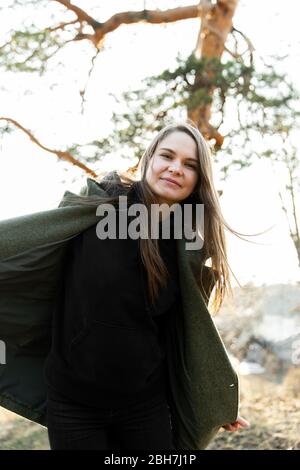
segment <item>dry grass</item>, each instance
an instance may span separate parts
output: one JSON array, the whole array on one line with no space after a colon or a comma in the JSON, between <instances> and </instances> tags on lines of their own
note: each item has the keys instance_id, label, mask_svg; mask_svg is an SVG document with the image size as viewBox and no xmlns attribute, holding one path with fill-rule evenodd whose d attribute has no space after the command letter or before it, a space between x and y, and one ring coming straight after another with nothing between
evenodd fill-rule
<instances>
[{"instance_id":1,"label":"dry grass","mask_svg":"<svg viewBox=\"0 0 300 470\"><path fill-rule=\"evenodd\" d=\"M300 368L291 368L287 374L282 384L270 381L262 376L247 376L241 377L241 403L240 414L251 422L251 426L249 429L241 430L231 433L221 430L216 439L210 444L209 449L226 450L300 450Z\"/></svg>"},{"instance_id":2,"label":"dry grass","mask_svg":"<svg viewBox=\"0 0 300 470\"><path fill-rule=\"evenodd\" d=\"M47 429L39 425L6 410L0 407L0 450L45 450L49 449Z\"/></svg>"}]
</instances>

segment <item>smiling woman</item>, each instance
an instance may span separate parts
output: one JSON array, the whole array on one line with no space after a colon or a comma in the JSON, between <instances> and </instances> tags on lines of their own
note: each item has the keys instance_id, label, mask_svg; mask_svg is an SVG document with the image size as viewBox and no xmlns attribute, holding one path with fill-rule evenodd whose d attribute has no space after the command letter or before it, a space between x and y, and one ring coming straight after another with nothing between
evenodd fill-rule
<instances>
[{"instance_id":1,"label":"smiling woman","mask_svg":"<svg viewBox=\"0 0 300 470\"><path fill-rule=\"evenodd\" d=\"M205 448L221 426L231 432L248 423L238 415L238 379L207 308L214 285L219 303L228 284L228 274L223 220L213 180L209 148L198 129L187 122L167 125L153 139L140 161L135 176L112 172L98 182L89 178L79 196L66 191L59 208L0 223L0 321L1 339L7 342L7 362L0 370L0 403L12 410L47 425L51 449L180 449L193 450ZM143 203L150 218L152 204L162 203L169 208L174 203L191 205L204 204L204 246L199 250L187 250L184 235L181 239L133 238L98 239L96 231L98 220L96 206L111 203L120 211L120 195L129 197L130 203ZM204 264L209 257L213 263L211 268ZM197 225L192 212L191 225Z\"/></svg>"},{"instance_id":2,"label":"smiling woman","mask_svg":"<svg viewBox=\"0 0 300 470\"><path fill-rule=\"evenodd\" d=\"M164 138L159 144L154 152L146 173L146 180L150 187L157 197L158 203L166 203L170 205L182 201L192 194L194 190L199 177L198 170L199 162L196 142L190 135L182 131L175 131Z\"/></svg>"}]
</instances>

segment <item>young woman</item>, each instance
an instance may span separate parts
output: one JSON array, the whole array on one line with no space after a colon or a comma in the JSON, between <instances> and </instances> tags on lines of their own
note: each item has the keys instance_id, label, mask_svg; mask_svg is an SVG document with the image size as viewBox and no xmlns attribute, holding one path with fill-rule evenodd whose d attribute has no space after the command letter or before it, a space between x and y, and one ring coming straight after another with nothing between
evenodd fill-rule
<instances>
[{"instance_id":1,"label":"young woman","mask_svg":"<svg viewBox=\"0 0 300 470\"><path fill-rule=\"evenodd\" d=\"M190 252L196 264L198 258L202 266L209 258L215 277L215 294L212 306L215 311L220 307L225 292L230 286L224 231L224 227L237 234L223 219L213 179L209 148L199 131L187 121L165 126L155 137L145 152L133 175L112 173L96 183L106 193L104 198L94 196L94 205L110 204L116 211L105 237L97 224L91 225L69 241L64 260L63 279L53 315L52 334L52 346L45 365L45 379L47 383L47 424L51 449L175 449L174 426L170 405L174 390L168 378L167 337L170 327L182 314L184 289L178 271L177 238L174 234L175 215L167 210L174 204L182 208L183 214L187 205L204 204L204 234L200 258ZM145 237L118 236L120 230L128 229L134 218L130 208L135 204L143 204L149 226L143 225ZM237 414L236 421L222 423L225 430L234 431L250 424ZM77 205L91 204L91 198L82 193L73 202ZM162 237L162 224L167 221L170 225L170 238ZM149 228L157 225L158 239L152 237ZM127 208L121 209L120 196L126 196ZM72 204L72 195L64 197L64 205ZM195 214L191 220L192 229L196 229Z\"/></svg>"}]
</instances>

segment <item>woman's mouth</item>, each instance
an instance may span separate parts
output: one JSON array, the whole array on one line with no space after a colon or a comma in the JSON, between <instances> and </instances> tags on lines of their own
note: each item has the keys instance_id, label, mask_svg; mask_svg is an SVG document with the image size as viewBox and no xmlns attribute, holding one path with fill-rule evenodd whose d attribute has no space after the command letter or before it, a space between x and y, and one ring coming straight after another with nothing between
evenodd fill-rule
<instances>
[{"instance_id":1,"label":"woman's mouth","mask_svg":"<svg viewBox=\"0 0 300 470\"><path fill-rule=\"evenodd\" d=\"M165 183L173 187L181 187L179 183L174 180L173 180L169 178L161 178Z\"/></svg>"}]
</instances>

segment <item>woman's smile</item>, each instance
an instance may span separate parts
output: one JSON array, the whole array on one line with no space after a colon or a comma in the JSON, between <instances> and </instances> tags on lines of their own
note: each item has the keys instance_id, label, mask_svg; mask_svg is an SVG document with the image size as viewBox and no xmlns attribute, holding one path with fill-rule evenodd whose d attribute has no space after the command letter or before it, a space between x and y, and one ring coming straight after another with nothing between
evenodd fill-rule
<instances>
[{"instance_id":1,"label":"woman's smile","mask_svg":"<svg viewBox=\"0 0 300 470\"><path fill-rule=\"evenodd\" d=\"M161 178L163 182L175 188L177 187L181 187L181 185L173 180L169 178Z\"/></svg>"}]
</instances>

